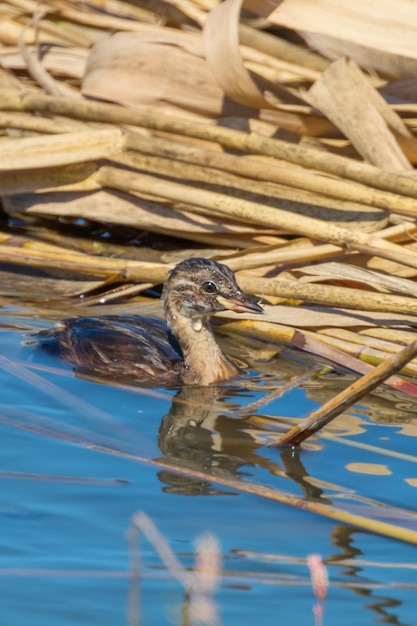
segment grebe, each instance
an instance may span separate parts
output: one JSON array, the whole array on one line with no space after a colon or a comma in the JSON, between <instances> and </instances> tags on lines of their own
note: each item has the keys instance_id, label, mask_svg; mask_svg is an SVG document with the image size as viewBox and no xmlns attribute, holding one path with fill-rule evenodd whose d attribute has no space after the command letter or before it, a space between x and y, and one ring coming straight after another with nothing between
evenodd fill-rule
<instances>
[{"instance_id":1,"label":"grebe","mask_svg":"<svg viewBox=\"0 0 417 626\"><path fill-rule=\"evenodd\" d=\"M74 371L81 375L133 380L140 384L153 386L194 385L206 386L231 379L239 373L237 366L229 360L216 343L208 321L209 316L219 311L230 310L240 313L263 313L263 308L241 291L236 281L233 271L225 265L205 258L192 258L181 262L171 271L162 291L162 300L167 323L158 319L133 315L108 315L96 317L73 317L58 323L53 329L39 332L37 336L43 347L56 351L67 361L74 365Z\"/></svg>"}]
</instances>

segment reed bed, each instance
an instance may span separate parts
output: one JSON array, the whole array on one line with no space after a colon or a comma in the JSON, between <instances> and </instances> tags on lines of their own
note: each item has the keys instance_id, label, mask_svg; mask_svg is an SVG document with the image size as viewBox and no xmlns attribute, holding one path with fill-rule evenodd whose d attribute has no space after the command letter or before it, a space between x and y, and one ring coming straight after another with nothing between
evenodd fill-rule
<instances>
[{"instance_id":1,"label":"reed bed","mask_svg":"<svg viewBox=\"0 0 417 626\"><path fill-rule=\"evenodd\" d=\"M375 0L353 10L348 1L318 0L306 12L300 0L279 3L205 0L172 0L164 2L102 2L9 0L1 7L0 48L0 190L4 218L0 232L3 300L18 299L22 304L42 301L52 316L66 307L66 299L74 307L133 298L150 287L160 285L176 261L198 254L226 261L236 272L243 288L267 302L265 319L227 322L229 331L254 333L268 341L294 345L295 328L304 336L296 345L327 359L335 355L349 368L354 360L377 364L410 342L416 325L417 227L417 183L414 167L417 160L416 17L414 7L406 0L393 3ZM404 371L416 375L417 360ZM117 243L102 234L119 235ZM41 276L34 286L33 274Z\"/></svg>"}]
</instances>

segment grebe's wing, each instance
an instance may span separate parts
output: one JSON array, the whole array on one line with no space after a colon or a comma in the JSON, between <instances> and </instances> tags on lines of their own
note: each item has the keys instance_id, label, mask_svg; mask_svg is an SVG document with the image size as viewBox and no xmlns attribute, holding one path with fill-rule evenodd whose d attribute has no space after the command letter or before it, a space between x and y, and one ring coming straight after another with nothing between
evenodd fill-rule
<instances>
[{"instance_id":1,"label":"grebe's wing","mask_svg":"<svg viewBox=\"0 0 417 626\"><path fill-rule=\"evenodd\" d=\"M37 333L37 339L46 350L56 353L75 366L75 371L86 375L113 376L126 378L147 384L167 384L177 379L182 359L181 355L175 348L175 341L168 329L166 323L158 319L131 315L125 316L78 317L67 319L58 323L54 328Z\"/></svg>"}]
</instances>

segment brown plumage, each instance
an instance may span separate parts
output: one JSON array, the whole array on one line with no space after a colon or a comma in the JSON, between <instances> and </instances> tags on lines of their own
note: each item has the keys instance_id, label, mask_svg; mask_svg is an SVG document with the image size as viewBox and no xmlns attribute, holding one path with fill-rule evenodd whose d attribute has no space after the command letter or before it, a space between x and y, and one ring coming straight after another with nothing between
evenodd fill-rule
<instances>
[{"instance_id":1,"label":"brown plumage","mask_svg":"<svg viewBox=\"0 0 417 626\"><path fill-rule=\"evenodd\" d=\"M171 271L163 289L162 298L167 323L157 319L132 315L70 318L57 324L55 328L39 333L38 338L44 347L56 351L66 360L73 364L76 372L91 376L125 378L147 385L159 386L185 384L206 386L235 377L239 370L221 351L214 338L208 320L210 314L228 309L241 313L262 313L263 309L239 289L232 269L215 261L202 258L193 258L180 263Z\"/></svg>"}]
</instances>

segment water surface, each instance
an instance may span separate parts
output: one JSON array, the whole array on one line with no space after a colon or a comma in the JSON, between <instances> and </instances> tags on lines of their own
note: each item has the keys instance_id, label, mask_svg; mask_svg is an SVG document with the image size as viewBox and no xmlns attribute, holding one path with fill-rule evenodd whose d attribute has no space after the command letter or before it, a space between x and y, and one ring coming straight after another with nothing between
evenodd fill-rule
<instances>
[{"instance_id":1,"label":"water surface","mask_svg":"<svg viewBox=\"0 0 417 626\"><path fill-rule=\"evenodd\" d=\"M4 309L0 317L2 395L0 413L2 456L0 502L0 582L3 624L64 626L76 623L108 625L137 624L139 614L129 582L132 555L126 535L136 511L146 512L166 538L184 567L193 568L195 556L194 538L203 531L215 533L221 544L223 574L216 598L223 625L259 624L263 626L315 624L312 609L315 602L305 560L308 554L320 553L328 566L331 583L326 604L325 622L341 625L383 623L416 624L415 603L417 548L233 488L152 465L152 461L170 462L190 470L268 486L304 498L387 519L416 528L412 518L402 519L401 509L417 513L417 467L414 455L416 426L414 402L381 390L355 405L328 428L324 437L316 438L296 454L266 446L289 421L303 417L354 379L337 373L309 380L267 403L268 392L312 370L312 359L286 351L262 353L251 340L241 346L236 339L223 339L230 352L252 357L248 377L218 390L141 390L75 378L70 368L26 342L28 329L48 327L50 320L30 317L16 309ZM142 624L180 624L186 596L148 541L141 539L141 612ZM256 401L260 405L245 415L244 408ZM399 452L398 456L387 456L383 450Z\"/></svg>"}]
</instances>

